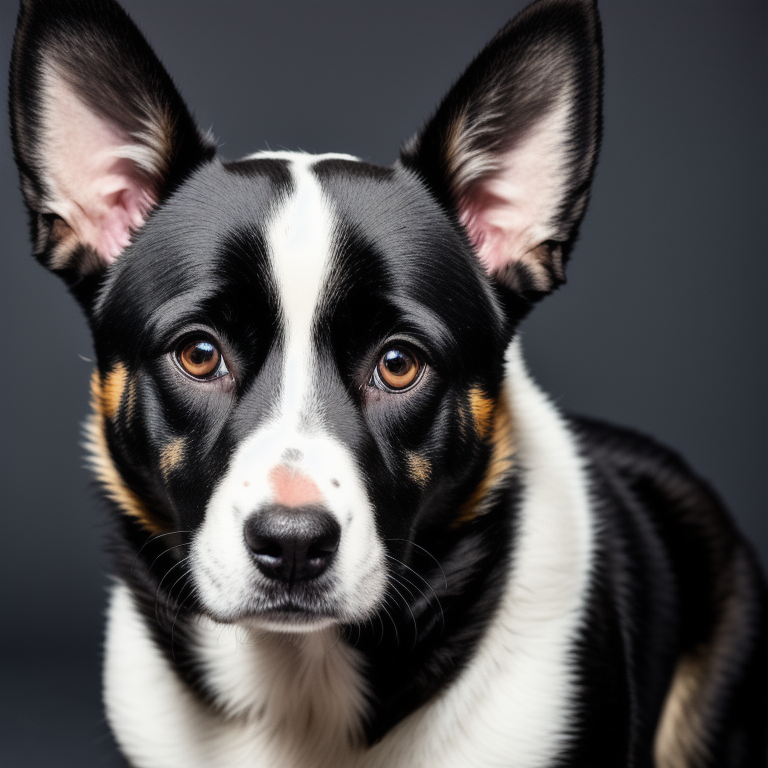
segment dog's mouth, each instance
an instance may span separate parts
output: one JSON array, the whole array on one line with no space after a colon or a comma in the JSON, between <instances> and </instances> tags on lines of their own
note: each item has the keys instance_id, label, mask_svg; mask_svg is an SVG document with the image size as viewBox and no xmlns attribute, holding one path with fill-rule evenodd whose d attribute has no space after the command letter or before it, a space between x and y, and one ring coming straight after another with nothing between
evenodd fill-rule
<instances>
[{"instance_id":1,"label":"dog's mouth","mask_svg":"<svg viewBox=\"0 0 768 768\"><path fill-rule=\"evenodd\" d=\"M338 619L339 610L330 599L317 590L302 590L305 594L294 594L294 590L279 598L272 597L265 603L260 604L256 615L272 618L283 617L291 622L312 621L319 619Z\"/></svg>"},{"instance_id":2,"label":"dog's mouth","mask_svg":"<svg viewBox=\"0 0 768 768\"><path fill-rule=\"evenodd\" d=\"M331 595L332 589L312 583L307 584L281 585L261 585L251 591L238 607L224 614L215 609L203 609L211 618L220 623L247 623L256 627L289 631L310 631L331 625L343 623L347 612Z\"/></svg>"}]
</instances>

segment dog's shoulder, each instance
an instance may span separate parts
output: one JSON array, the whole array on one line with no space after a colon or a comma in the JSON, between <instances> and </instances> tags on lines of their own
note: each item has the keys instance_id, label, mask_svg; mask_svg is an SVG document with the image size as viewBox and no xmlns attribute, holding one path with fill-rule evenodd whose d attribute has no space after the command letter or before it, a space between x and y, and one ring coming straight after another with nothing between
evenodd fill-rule
<instances>
[{"instance_id":1,"label":"dog's shoulder","mask_svg":"<svg viewBox=\"0 0 768 768\"><path fill-rule=\"evenodd\" d=\"M695 554L706 559L708 569L726 568L734 558L747 560L751 568L754 560L750 549L738 532L718 494L709 483L699 476L677 452L649 436L636 431L582 416L569 416L568 421L587 463L593 486L599 489L597 495L609 499L629 515L639 509L650 520L655 531L663 538L676 560L690 564Z\"/></svg>"},{"instance_id":2,"label":"dog's shoulder","mask_svg":"<svg viewBox=\"0 0 768 768\"><path fill-rule=\"evenodd\" d=\"M731 525L721 501L709 484L696 474L678 453L646 434L591 418L570 415L568 422L588 460L593 475L604 481L610 478L624 482L640 500L648 503L655 509L664 508L685 517L684 513L695 508L699 512L695 516L701 523L705 517L715 524Z\"/></svg>"},{"instance_id":3,"label":"dog's shoulder","mask_svg":"<svg viewBox=\"0 0 768 768\"><path fill-rule=\"evenodd\" d=\"M579 445L589 474L597 524L600 569L588 611L590 626L615 609L630 663L637 673L631 698L648 703L663 701L655 736L655 752L659 765L669 765L670 755L697 755L703 764L738 765L739 755L762 754L760 735L766 712L764 647L768 639L768 593L754 552L735 527L715 490L692 470L677 453L645 435L586 418L569 417L569 425ZM731 727L735 721L754 726Z\"/></svg>"}]
</instances>

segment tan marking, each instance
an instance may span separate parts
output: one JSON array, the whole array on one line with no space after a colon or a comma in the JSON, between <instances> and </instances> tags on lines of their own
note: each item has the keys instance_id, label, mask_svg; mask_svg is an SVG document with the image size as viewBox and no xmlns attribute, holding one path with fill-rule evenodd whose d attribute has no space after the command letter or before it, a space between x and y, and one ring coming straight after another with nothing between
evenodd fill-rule
<instances>
[{"instance_id":1,"label":"tan marking","mask_svg":"<svg viewBox=\"0 0 768 768\"><path fill-rule=\"evenodd\" d=\"M164 533L171 529L154 517L142 501L126 484L113 462L107 442L105 431L106 422L104 415L103 396L100 376L95 369L91 379L91 388L93 413L85 426L85 445L88 455L88 464L108 497L116 503L123 513L138 520L142 527L154 534Z\"/></svg>"},{"instance_id":2,"label":"tan marking","mask_svg":"<svg viewBox=\"0 0 768 768\"><path fill-rule=\"evenodd\" d=\"M454 120L450 123L448 132L446 133L443 148L448 167L450 180L453 184L452 192L457 192L455 184L460 170L462 161L461 154L463 136L465 132L467 120L466 109L463 109L461 113L455 116Z\"/></svg>"},{"instance_id":3,"label":"tan marking","mask_svg":"<svg viewBox=\"0 0 768 768\"><path fill-rule=\"evenodd\" d=\"M475 387L470 390L469 395L469 404L476 430L481 439L485 442L489 436L493 422L495 406L495 401L479 388Z\"/></svg>"},{"instance_id":4,"label":"tan marking","mask_svg":"<svg viewBox=\"0 0 768 768\"><path fill-rule=\"evenodd\" d=\"M79 239L73 230L68 226L64 220L59 218L54 220L50 228L48 239L50 245L49 254L49 267L54 270L66 268L69 264L74 252L80 245Z\"/></svg>"},{"instance_id":5,"label":"tan marking","mask_svg":"<svg viewBox=\"0 0 768 768\"><path fill-rule=\"evenodd\" d=\"M135 417L138 399L138 381L135 375L129 379L125 399L125 416L126 422L130 424Z\"/></svg>"},{"instance_id":6,"label":"tan marking","mask_svg":"<svg viewBox=\"0 0 768 768\"><path fill-rule=\"evenodd\" d=\"M119 363L103 378L100 389L100 407L101 412L106 418L111 420L115 418L119 410L121 402L128 378L127 368L124 363Z\"/></svg>"},{"instance_id":7,"label":"tan marking","mask_svg":"<svg viewBox=\"0 0 768 768\"><path fill-rule=\"evenodd\" d=\"M512 421L509 406L506 397L502 396L495 404L492 416L491 454L484 474L468 501L463 504L452 526L457 527L485 513L491 500L489 497L492 491L507 475L513 465L514 445L512 431Z\"/></svg>"},{"instance_id":8,"label":"tan marking","mask_svg":"<svg viewBox=\"0 0 768 768\"><path fill-rule=\"evenodd\" d=\"M182 463L185 457L186 447L186 438L180 437L172 440L161 449L160 456L159 467L163 478L167 480L169 475Z\"/></svg>"},{"instance_id":9,"label":"tan marking","mask_svg":"<svg viewBox=\"0 0 768 768\"><path fill-rule=\"evenodd\" d=\"M692 766L709 764L709 756L706 740L705 714L701 688L710 673L706 650L704 649L683 656L678 663L664 706L657 730L654 745L654 755L656 768L688 768Z\"/></svg>"},{"instance_id":10,"label":"tan marking","mask_svg":"<svg viewBox=\"0 0 768 768\"><path fill-rule=\"evenodd\" d=\"M406 455L408 466L408 472L410 476L420 487L424 488L427 484L431 476L432 468L430 461L425 457L414 452L408 451Z\"/></svg>"},{"instance_id":11,"label":"tan marking","mask_svg":"<svg viewBox=\"0 0 768 768\"><path fill-rule=\"evenodd\" d=\"M469 433L468 428L468 418L465 409L461 403L457 406L456 413L460 436L464 439L466 439Z\"/></svg>"}]
</instances>

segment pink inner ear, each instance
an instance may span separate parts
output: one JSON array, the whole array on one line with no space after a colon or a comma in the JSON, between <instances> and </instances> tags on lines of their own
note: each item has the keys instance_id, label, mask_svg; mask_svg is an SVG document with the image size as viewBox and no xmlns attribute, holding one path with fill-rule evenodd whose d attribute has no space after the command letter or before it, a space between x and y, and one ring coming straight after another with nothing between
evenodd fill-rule
<instances>
[{"instance_id":1,"label":"pink inner ear","mask_svg":"<svg viewBox=\"0 0 768 768\"><path fill-rule=\"evenodd\" d=\"M105 264L113 263L130 243L132 233L141 227L156 200L155 186L150 175L156 164L150 150L125 134L107 120L93 113L55 73L49 72L46 83L47 101L44 149L51 173L47 179L51 194L48 204L51 211L61 217L75 233L79 241L94 248Z\"/></svg>"},{"instance_id":2,"label":"pink inner ear","mask_svg":"<svg viewBox=\"0 0 768 768\"><path fill-rule=\"evenodd\" d=\"M482 265L489 274L494 275L501 271L510 260L507 246L509 238L509 233L504 227L494 223L493 208L498 208L501 203L492 201L490 194L485 191L480 191L465 201L461 211L460 220L466 230L470 240Z\"/></svg>"},{"instance_id":3,"label":"pink inner ear","mask_svg":"<svg viewBox=\"0 0 768 768\"><path fill-rule=\"evenodd\" d=\"M465 227L481 262L490 275L500 274L509 264L526 261L531 253L544 241L562 236L557 227L558 212L566 189L568 161L567 127L569 114L567 103L557 104L495 161L495 172L459 183L457 199L460 220ZM471 158L460 164L472 168Z\"/></svg>"},{"instance_id":4,"label":"pink inner ear","mask_svg":"<svg viewBox=\"0 0 768 768\"><path fill-rule=\"evenodd\" d=\"M125 165L123 174L116 173L111 177L118 188L111 192L104 192L103 201L92 229L91 241L97 252L107 264L114 262L130 242L132 232L138 230L145 222L148 212L155 202L148 189L134 178L136 168L131 161L123 159L117 161L117 165Z\"/></svg>"},{"instance_id":5,"label":"pink inner ear","mask_svg":"<svg viewBox=\"0 0 768 768\"><path fill-rule=\"evenodd\" d=\"M459 206L461 222L464 226L482 265L491 276L501 274L509 265L526 260L527 254L548 237L547 219L552 215L551 205L559 201L558 190L541 177L537 177L511 152L507 161L496 174L473 184L465 194Z\"/></svg>"}]
</instances>

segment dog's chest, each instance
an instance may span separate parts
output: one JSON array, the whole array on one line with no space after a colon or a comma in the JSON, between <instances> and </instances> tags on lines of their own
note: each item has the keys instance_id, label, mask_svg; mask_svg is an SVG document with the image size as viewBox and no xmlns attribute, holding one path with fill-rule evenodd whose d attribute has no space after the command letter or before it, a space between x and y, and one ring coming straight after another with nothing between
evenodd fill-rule
<instances>
[{"instance_id":1,"label":"dog's chest","mask_svg":"<svg viewBox=\"0 0 768 768\"><path fill-rule=\"evenodd\" d=\"M139 766L163 768L209 768L226 765L230 768L393 768L465 768L469 766L507 766L510 753L517 756L519 766L547 766L565 735L563 712L551 707L545 694L531 696L531 677L545 692L560 684L567 673L561 663L531 671L529 645L535 638L516 639L505 621L496 625L466 674L440 697L413 713L372 747L365 746L362 723L366 710L366 692L356 652L341 642L329 647L329 637L300 639L249 636L245 630L211 626L202 631L210 645L200 655L208 663L207 678L228 708L218 712L196 699L154 645L132 603L128 589L121 585L113 593L104 691L108 714L125 754ZM512 658L506 655L512 647L517 651Z\"/></svg>"}]
</instances>

